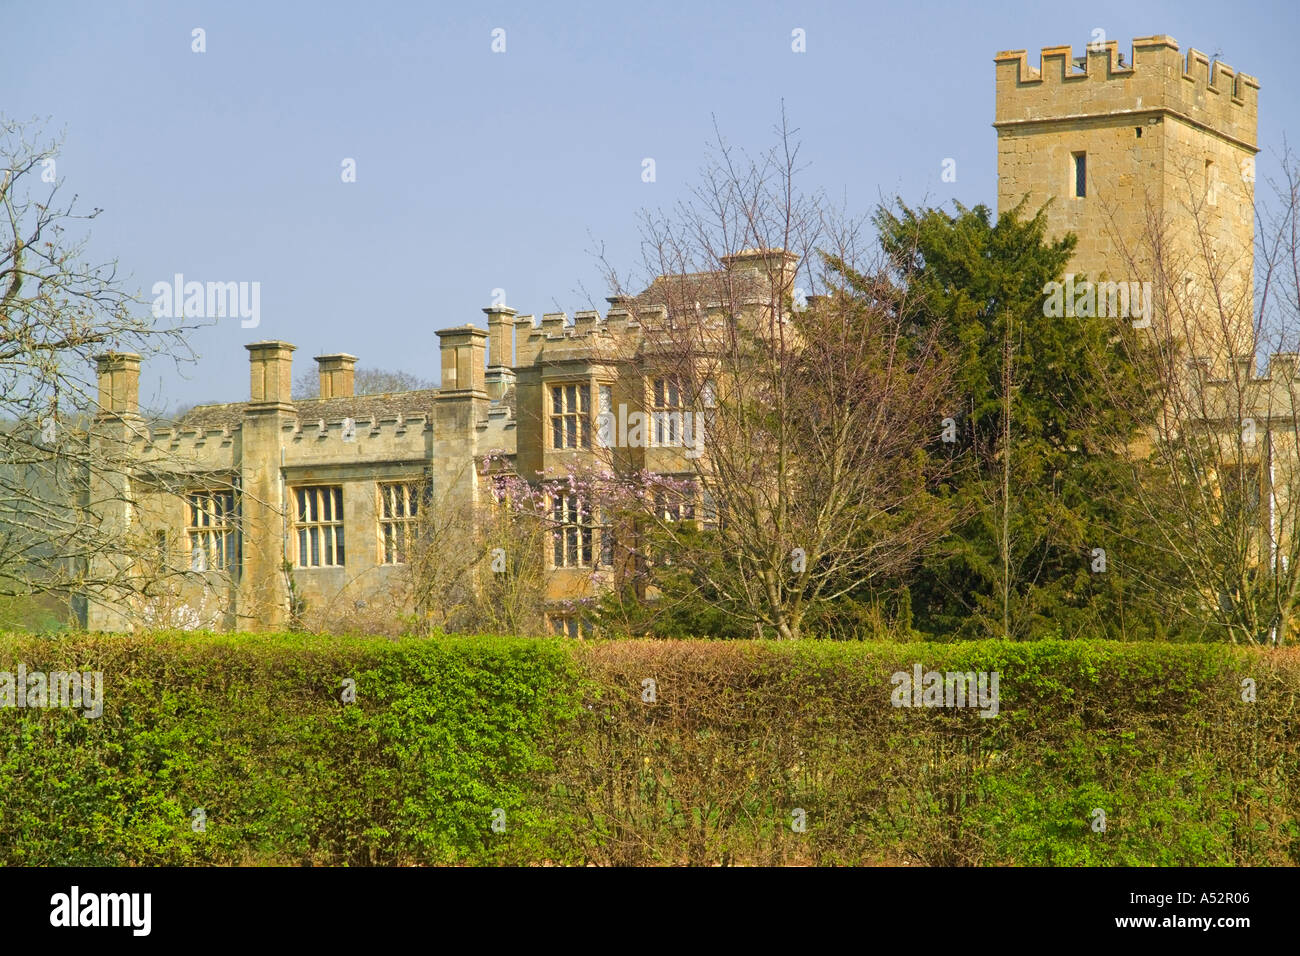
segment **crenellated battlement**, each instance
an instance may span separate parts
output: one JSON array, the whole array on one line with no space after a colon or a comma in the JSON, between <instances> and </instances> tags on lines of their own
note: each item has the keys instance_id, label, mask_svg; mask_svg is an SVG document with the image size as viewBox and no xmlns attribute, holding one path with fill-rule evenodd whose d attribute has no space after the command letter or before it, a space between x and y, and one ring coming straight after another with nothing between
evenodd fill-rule
<instances>
[{"instance_id":1,"label":"crenellated battlement","mask_svg":"<svg viewBox=\"0 0 1300 956\"><path fill-rule=\"evenodd\" d=\"M1212 356L1216 369L1255 338L1249 320L1253 301L1254 189L1259 81L1193 48L1182 52L1173 37L1157 35L1135 38L1126 57L1114 41L1089 44L1079 55L1068 46L1045 47L1033 63L1025 50L1005 51L995 55L998 211L1003 214L1023 204L1024 214L1046 207L1047 234L1055 240L1072 233L1076 241L1070 271L1096 276L1154 275L1158 272L1153 256L1186 263L1185 271L1208 278L1205 248L1234 250L1215 282L1228 312L1246 317L1233 329L1216 328L1208 316L1196 318L1197 351ZM1156 245L1151 231L1156 220L1164 223L1168 240ZM1157 307L1152 323L1167 322Z\"/></svg>"},{"instance_id":2,"label":"crenellated battlement","mask_svg":"<svg viewBox=\"0 0 1300 956\"><path fill-rule=\"evenodd\" d=\"M387 439L421 435L431 424L429 414L407 415L400 413L395 415L383 416L372 414L356 418L299 418L283 423L281 430L285 437L297 442L309 440L320 441L361 442L367 439Z\"/></svg>"},{"instance_id":3,"label":"crenellated battlement","mask_svg":"<svg viewBox=\"0 0 1300 956\"><path fill-rule=\"evenodd\" d=\"M141 460L165 471L231 467L236 455L241 430L238 424L216 425L193 425L182 421L166 426L151 426L136 433L132 443Z\"/></svg>"},{"instance_id":4,"label":"crenellated battlement","mask_svg":"<svg viewBox=\"0 0 1300 956\"><path fill-rule=\"evenodd\" d=\"M1233 357L1227 366L1214 370L1219 374L1212 374L1211 362L1204 358L1188 360L1188 378L1197 406L1211 420L1233 422L1244 416L1254 419L1261 425L1271 420L1290 421L1300 412L1300 353L1285 352L1270 354L1265 372L1259 375L1253 355Z\"/></svg>"},{"instance_id":5,"label":"crenellated battlement","mask_svg":"<svg viewBox=\"0 0 1300 956\"><path fill-rule=\"evenodd\" d=\"M996 127L1095 117L1112 118L1119 114L1169 114L1256 151L1259 81L1191 47L1184 56L1173 37L1158 35L1133 39L1130 57L1126 60L1115 41L1088 45L1083 56L1075 57L1070 46L1043 47L1036 69L1025 50L1004 51L995 55L996 85Z\"/></svg>"},{"instance_id":6,"label":"crenellated battlement","mask_svg":"<svg viewBox=\"0 0 1300 956\"><path fill-rule=\"evenodd\" d=\"M547 313L538 324L532 314L515 317L516 345L515 368L525 368L538 362L634 354L642 341L645 324L666 320L666 310L659 307L630 309L615 306L603 318L597 310L586 310L575 313L573 323L569 323L567 313Z\"/></svg>"},{"instance_id":7,"label":"crenellated battlement","mask_svg":"<svg viewBox=\"0 0 1300 956\"><path fill-rule=\"evenodd\" d=\"M426 457L426 433L433 429L431 414L370 414L355 418L316 418L300 417L281 422L280 431L286 466L295 467L311 464L330 464L401 459L420 460Z\"/></svg>"},{"instance_id":8,"label":"crenellated battlement","mask_svg":"<svg viewBox=\"0 0 1300 956\"><path fill-rule=\"evenodd\" d=\"M670 310L667 305L638 303L633 299L615 299L614 304L603 317L596 309L577 312L571 324L566 313L543 314L540 324L532 314L514 317L515 347L514 370L523 369L537 364L569 360L616 359L632 358L650 344L661 341L677 321L699 322L710 328L722 329L725 318L733 312L733 305L715 301L693 303L694 308L686 310L684 318L670 319ZM741 307L765 307L766 300L750 297L735 304Z\"/></svg>"},{"instance_id":9,"label":"crenellated battlement","mask_svg":"<svg viewBox=\"0 0 1300 956\"><path fill-rule=\"evenodd\" d=\"M227 475L237 467L241 430L238 425L195 424L183 422L141 422L122 438L122 451L127 451L140 467L143 480L141 487L142 491L150 486L154 479L169 476L188 484L205 483L214 475Z\"/></svg>"},{"instance_id":10,"label":"crenellated battlement","mask_svg":"<svg viewBox=\"0 0 1300 956\"><path fill-rule=\"evenodd\" d=\"M359 446L352 454L362 458L370 457L367 445L375 445L375 453L387 455L394 449L409 446L418 454L422 454L426 432L433 427L430 415L398 413L383 415L370 414L355 418L317 418L301 417L285 420L280 429L287 447L318 449L333 444ZM141 459L164 466L170 461L178 465L210 467L229 465L234 462L238 453L236 443L242 433L240 424L221 426L190 426L180 423L171 427L154 427L135 436L133 444L138 447Z\"/></svg>"},{"instance_id":11,"label":"crenellated battlement","mask_svg":"<svg viewBox=\"0 0 1300 956\"><path fill-rule=\"evenodd\" d=\"M202 447L210 443L230 444L239 429L239 425L218 427L188 426L182 423L169 427L157 427L149 429L147 435L147 444L163 447L178 447L183 444L189 447ZM146 435L142 434L137 437L142 442L146 441Z\"/></svg>"}]
</instances>

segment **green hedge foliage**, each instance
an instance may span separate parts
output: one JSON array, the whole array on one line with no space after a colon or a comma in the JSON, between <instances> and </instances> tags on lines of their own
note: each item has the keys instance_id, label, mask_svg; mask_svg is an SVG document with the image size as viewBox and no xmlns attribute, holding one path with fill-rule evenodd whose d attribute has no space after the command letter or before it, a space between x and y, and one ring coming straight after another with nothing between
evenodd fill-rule
<instances>
[{"instance_id":1,"label":"green hedge foliage","mask_svg":"<svg viewBox=\"0 0 1300 956\"><path fill-rule=\"evenodd\" d=\"M798 864L1037 865L1294 865L1300 863L1300 654L1223 646L1085 642L901 644L662 641L595 643L488 637L388 639L164 634L149 636L0 636L0 671L103 671L105 712L95 720L62 708L0 708L0 863L13 865ZM988 719L972 708L894 707L891 674L923 670L999 672L999 714ZM1254 681L1254 702L1242 700L1246 678ZM346 681L355 681L355 702L344 702Z\"/></svg>"}]
</instances>

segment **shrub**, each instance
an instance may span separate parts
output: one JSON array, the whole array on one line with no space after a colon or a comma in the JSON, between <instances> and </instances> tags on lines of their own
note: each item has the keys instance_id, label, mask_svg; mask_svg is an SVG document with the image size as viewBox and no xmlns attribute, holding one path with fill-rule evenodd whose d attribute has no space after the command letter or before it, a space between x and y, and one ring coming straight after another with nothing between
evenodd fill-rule
<instances>
[{"instance_id":1,"label":"shrub","mask_svg":"<svg viewBox=\"0 0 1300 956\"><path fill-rule=\"evenodd\" d=\"M104 714L95 720L61 709L0 709L0 863L32 865L585 863L610 864L768 864L1263 865L1300 863L1300 745L1292 727L1300 693L1300 653L1215 646L1094 642L911 643L639 641L582 644L552 639L448 637L397 639L169 634L138 638L96 635L0 638L0 669L104 671ZM891 675L918 663L927 671L999 672L999 716L983 718L975 708L893 707ZM344 680L355 680L355 704L340 699ZM1242 679L1255 680L1255 702L1243 702ZM1093 829L1096 809L1105 812L1106 830Z\"/></svg>"}]
</instances>

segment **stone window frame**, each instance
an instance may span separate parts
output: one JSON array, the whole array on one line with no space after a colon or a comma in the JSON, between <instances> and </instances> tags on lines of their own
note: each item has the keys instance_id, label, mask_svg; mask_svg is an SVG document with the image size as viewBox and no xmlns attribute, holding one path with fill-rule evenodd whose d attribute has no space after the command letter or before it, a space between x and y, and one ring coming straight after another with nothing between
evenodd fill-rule
<instances>
[{"instance_id":1,"label":"stone window frame","mask_svg":"<svg viewBox=\"0 0 1300 956\"><path fill-rule=\"evenodd\" d=\"M1071 158L1069 188L1067 194L1074 199L1087 199L1087 150L1074 150L1070 153Z\"/></svg>"},{"instance_id":2,"label":"stone window frame","mask_svg":"<svg viewBox=\"0 0 1300 956\"><path fill-rule=\"evenodd\" d=\"M682 444L685 424L684 414L687 410L685 400L686 393L681 376L667 374L654 377L651 383L651 434L649 443L651 447L676 447Z\"/></svg>"},{"instance_id":3,"label":"stone window frame","mask_svg":"<svg viewBox=\"0 0 1300 956\"><path fill-rule=\"evenodd\" d=\"M694 494L687 494L677 495L660 488L653 492L653 512L656 520L668 524L675 524L685 521L694 522L696 518L696 503Z\"/></svg>"},{"instance_id":4,"label":"stone window frame","mask_svg":"<svg viewBox=\"0 0 1300 956\"><path fill-rule=\"evenodd\" d=\"M700 486L699 491L699 500L697 509L697 514L701 529L707 531L716 531L721 529L721 521L717 502L712 493L707 488Z\"/></svg>"},{"instance_id":5,"label":"stone window frame","mask_svg":"<svg viewBox=\"0 0 1300 956\"><path fill-rule=\"evenodd\" d=\"M233 572L238 568L240 539L238 500L234 490L226 488L203 488L187 491L186 496L187 522L186 526L187 564L189 570L197 572L216 571Z\"/></svg>"},{"instance_id":6,"label":"stone window frame","mask_svg":"<svg viewBox=\"0 0 1300 956\"><path fill-rule=\"evenodd\" d=\"M172 567L172 533L166 529L158 529L153 532L152 558L156 566L160 569L168 569ZM186 538L188 539L188 532Z\"/></svg>"},{"instance_id":7,"label":"stone window frame","mask_svg":"<svg viewBox=\"0 0 1300 956\"><path fill-rule=\"evenodd\" d=\"M615 554L617 539L614 529L604 508L600 508L595 516L597 519L596 528L598 539L593 555L596 562L595 567L609 569L613 568L615 564Z\"/></svg>"},{"instance_id":8,"label":"stone window frame","mask_svg":"<svg viewBox=\"0 0 1300 956\"><path fill-rule=\"evenodd\" d=\"M1236 464L1228 463L1217 471L1216 480L1221 498L1224 516L1230 520L1242 520L1249 526L1261 525L1266 510L1265 503L1267 499L1265 479L1265 469L1262 463L1256 460Z\"/></svg>"},{"instance_id":9,"label":"stone window frame","mask_svg":"<svg viewBox=\"0 0 1300 956\"><path fill-rule=\"evenodd\" d=\"M691 476L685 476L690 486L680 495L662 488L654 489L652 511L655 520L667 524L690 522L703 531L717 531L720 526L719 509L716 501L709 490Z\"/></svg>"},{"instance_id":10,"label":"stone window frame","mask_svg":"<svg viewBox=\"0 0 1300 956\"><path fill-rule=\"evenodd\" d=\"M550 555L550 565L553 570L570 568L587 569L595 566L594 561L599 553L595 541L596 533L599 529L589 503L580 494L553 493L549 494L552 543Z\"/></svg>"},{"instance_id":11,"label":"stone window frame","mask_svg":"<svg viewBox=\"0 0 1300 956\"><path fill-rule=\"evenodd\" d=\"M427 480L423 478L409 478L376 482L377 499L376 508L379 555L379 563L384 566L407 565L418 534L418 523L429 498ZM395 498L392 492L399 492Z\"/></svg>"},{"instance_id":12,"label":"stone window frame","mask_svg":"<svg viewBox=\"0 0 1300 956\"><path fill-rule=\"evenodd\" d=\"M572 639L581 639L591 636L591 630L590 625L581 615L572 613L548 612L546 616L547 631L554 637L568 637Z\"/></svg>"},{"instance_id":13,"label":"stone window frame","mask_svg":"<svg viewBox=\"0 0 1300 956\"><path fill-rule=\"evenodd\" d=\"M345 513L342 484L304 484L292 486L293 523L295 550L294 567L302 569L346 567ZM315 544L316 561L309 562L312 551L307 542ZM304 507L306 502L314 504L314 510ZM310 511L311 517L305 517Z\"/></svg>"},{"instance_id":14,"label":"stone window frame","mask_svg":"<svg viewBox=\"0 0 1300 956\"><path fill-rule=\"evenodd\" d=\"M699 383L699 399L702 407L694 410L689 407L691 391L682 375L669 373L651 377L650 400L651 407L649 447L680 447L699 448L704 440L700 430L711 432L716 421L717 385L711 376Z\"/></svg>"},{"instance_id":15,"label":"stone window frame","mask_svg":"<svg viewBox=\"0 0 1300 956\"><path fill-rule=\"evenodd\" d=\"M592 418L591 383L587 380L546 382L548 390L548 415L550 426L550 446L552 450L573 450L590 449L592 445Z\"/></svg>"}]
</instances>

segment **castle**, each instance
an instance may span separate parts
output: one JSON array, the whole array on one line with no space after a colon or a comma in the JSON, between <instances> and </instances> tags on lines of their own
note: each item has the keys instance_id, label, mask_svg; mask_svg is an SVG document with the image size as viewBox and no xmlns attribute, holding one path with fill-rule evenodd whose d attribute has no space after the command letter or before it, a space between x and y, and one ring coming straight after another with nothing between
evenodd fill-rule
<instances>
[{"instance_id":1,"label":"castle","mask_svg":"<svg viewBox=\"0 0 1300 956\"><path fill-rule=\"evenodd\" d=\"M670 416L686 407L661 363L657 334L672 324L675 307L652 288L636 298L612 299L608 314L521 316L502 304L486 308L486 331L469 324L440 331L441 385L435 389L369 396L354 395L355 357L345 352L318 356L320 398L292 399L294 345L277 340L249 344L250 389L247 401L198 407L163 429L138 414L140 356L117 353L98 358L99 410L91 440L130 450L140 469L101 495L104 523L155 541L163 560L184 571L179 600L204 612L199 624L220 629L275 629L287 625L295 600L322 611L390 599L399 614L405 536L434 488L440 507L477 501L494 467L525 477L553 474L594 454L596 415L619 409ZM1256 379L1253 363L1253 165L1256 148L1258 82L1163 35L1135 39L1128 63L1114 42L1092 45L1076 60L1069 47L1045 48L1036 69L1023 50L995 56L999 210L1048 207L1049 233L1080 237L1072 268L1094 280L1124 283L1168 276L1194 255L1188 211L1194 209L1224 266L1220 291L1232 321L1192 322L1186 335L1205 395L1226 395L1231 375L1255 384L1261 421L1291 417L1290 388L1270 384L1296 375L1296 356L1275 356L1268 378ZM555 547L544 547L550 630L577 635L581 626L565 603L592 593L592 573L609 560L599 524L561 501L555 509ZM794 257L778 251L746 250L725 258L721 272L659 279L689 282L697 290L692 312L697 319L724 307L708 286L740 282L756 306L793 272ZM614 442L619 466L665 474L690 474L692 446L660 428L644 442ZM140 618L131 601L101 594L87 598L86 627L125 631ZM1169 237L1157 260L1130 239L1153 229ZM1155 302L1156 322L1173 313L1171 301ZM1296 447L1270 444L1265 454L1295 455Z\"/></svg>"}]
</instances>

